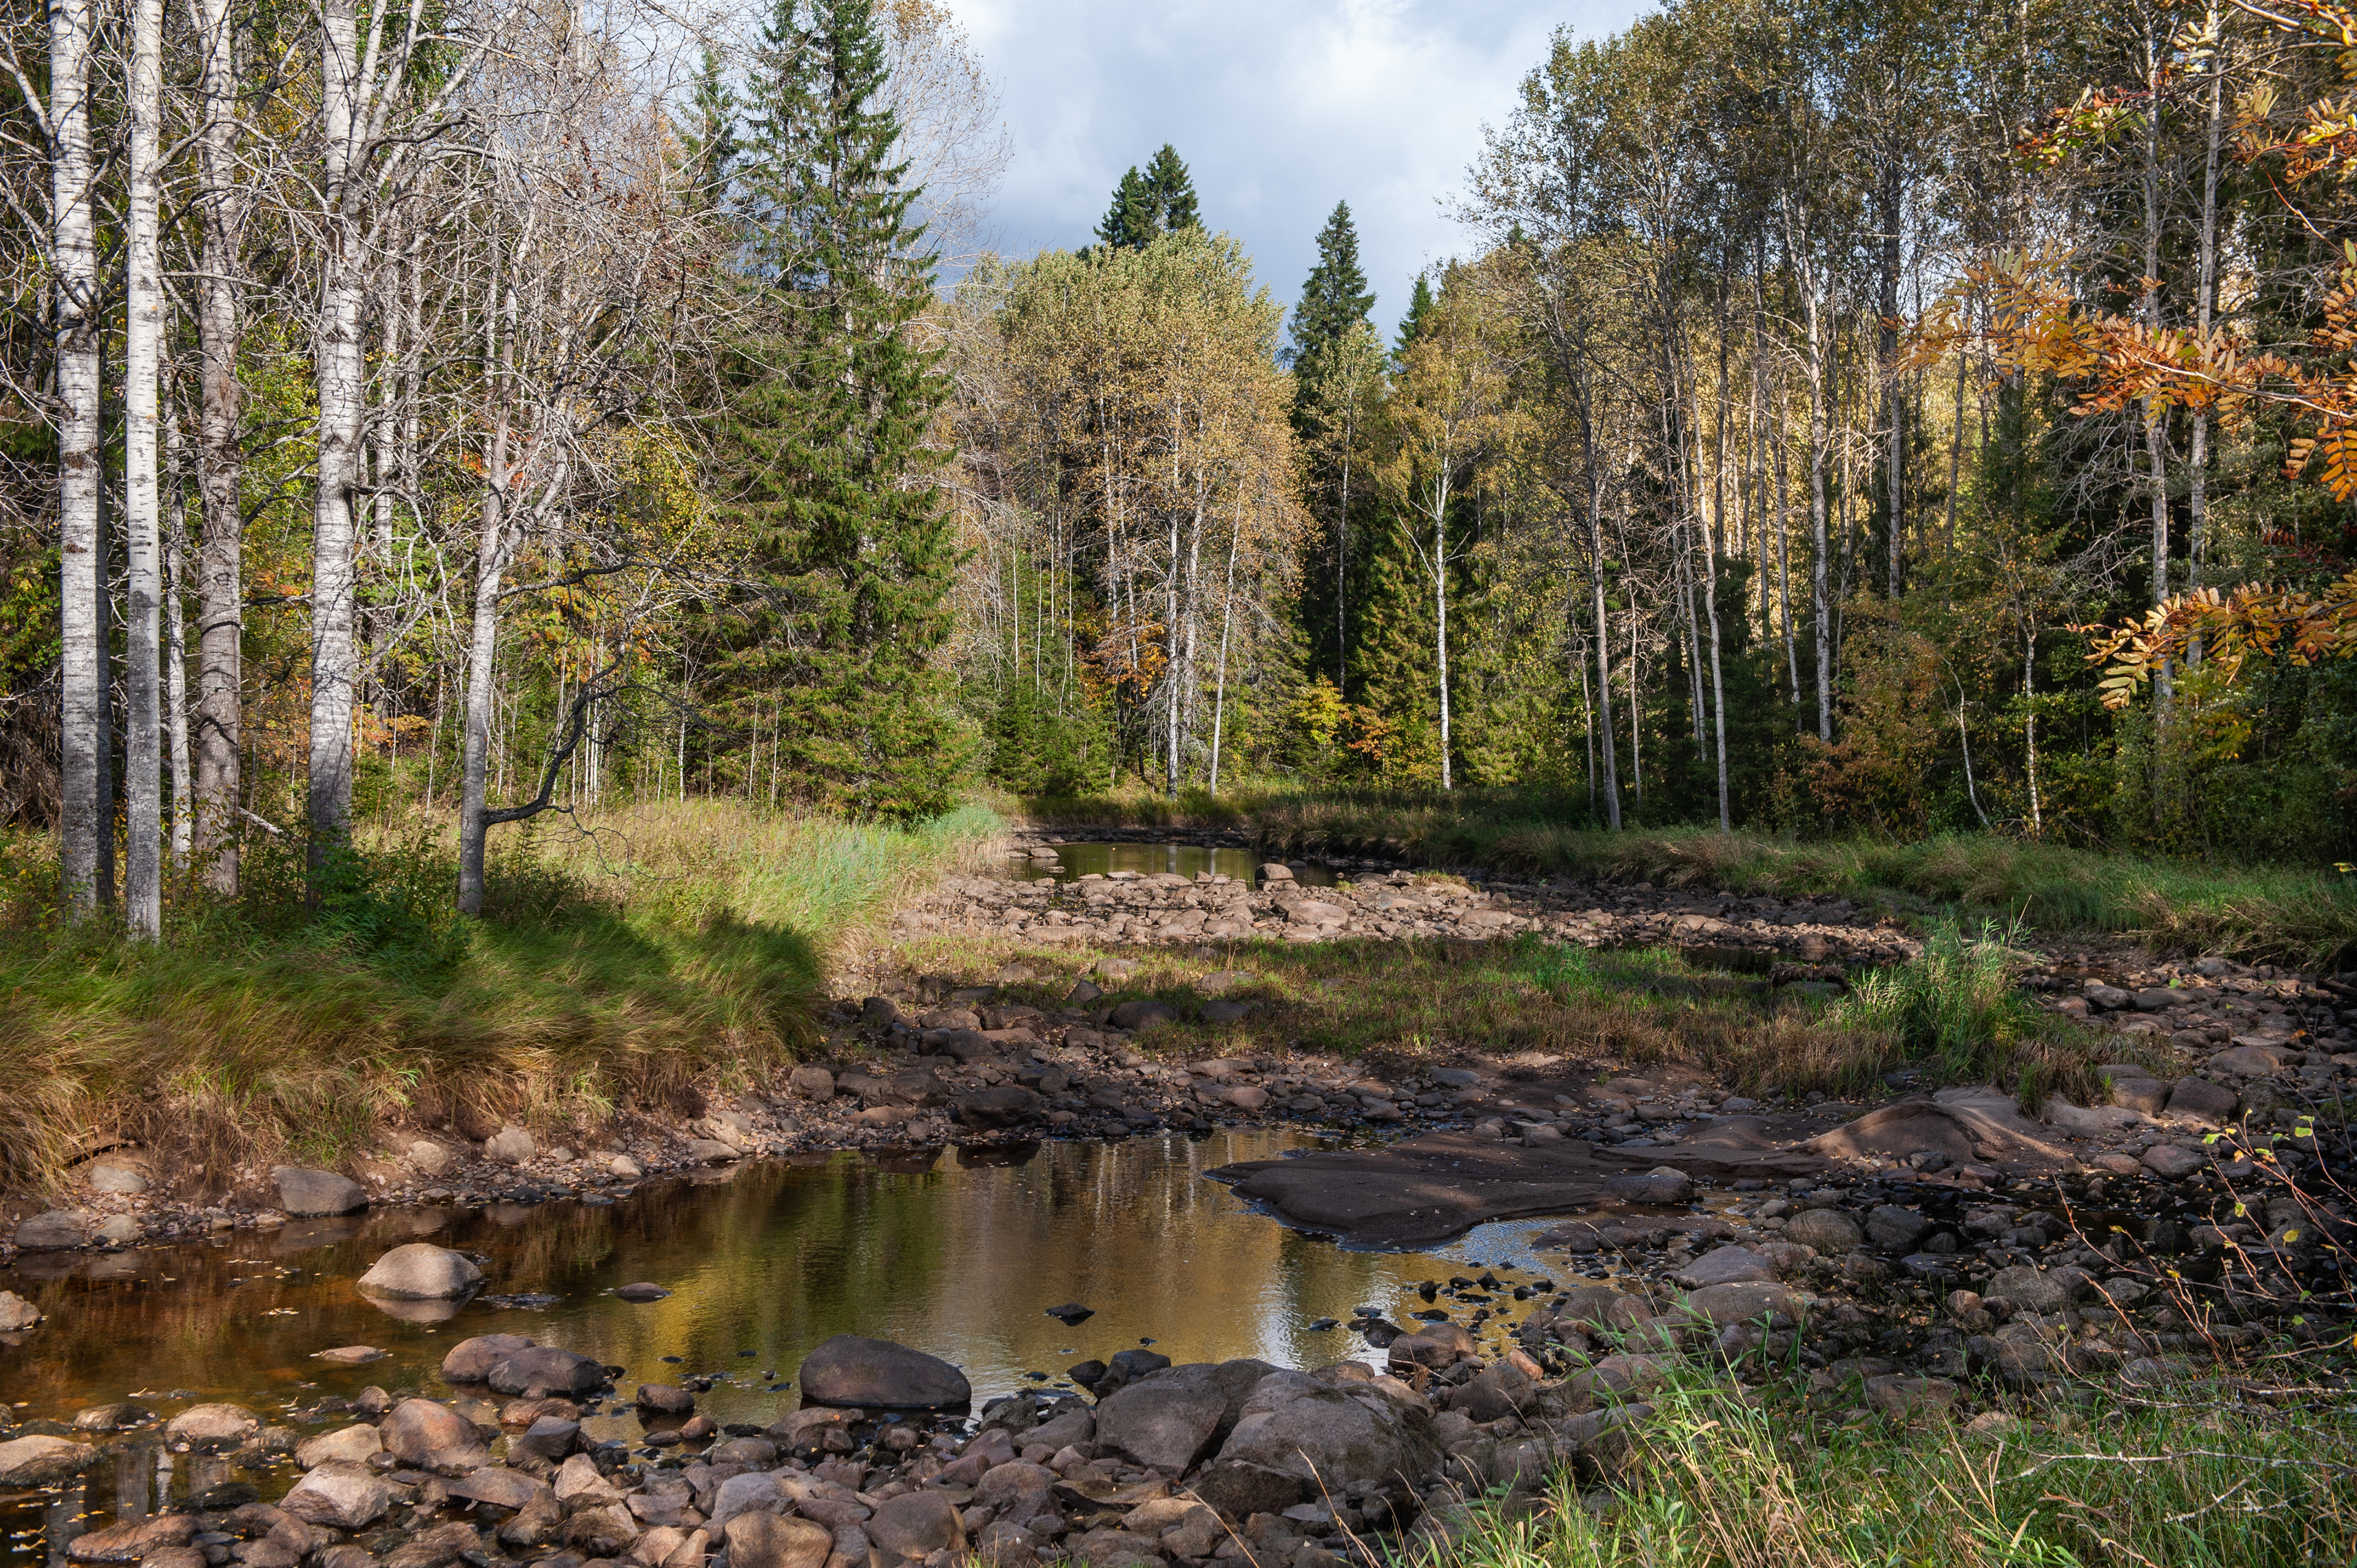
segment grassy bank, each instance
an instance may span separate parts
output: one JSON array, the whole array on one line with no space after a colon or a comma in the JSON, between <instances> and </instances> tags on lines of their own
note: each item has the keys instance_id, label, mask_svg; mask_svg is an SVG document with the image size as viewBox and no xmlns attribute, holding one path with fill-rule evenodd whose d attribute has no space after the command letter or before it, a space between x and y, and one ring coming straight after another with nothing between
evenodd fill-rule
<instances>
[{"instance_id":1,"label":"grassy bank","mask_svg":"<svg viewBox=\"0 0 2357 1568\"><path fill-rule=\"evenodd\" d=\"M2357 1415L2330 1397L2265 1406L2222 1384L2190 1384L2142 1399L2104 1391L2032 1407L2003 1435L1966 1433L1947 1414L1927 1414L1912 1425L1861 1413L1840 1424L1804 1411L1796 1388L1740 1391L1686 1371L1648 1396L1656 1412L1619 1475L1582 1495L1566 1475L1529 1515L1478 1502L1453 1552L1426 1555L1426 1568L1877 1568L1890 1564L1939 1564L1945 1568L2072 1568L2081 1564L2146 1564L2181 1568L2259 1568L2357 1561Z\"/></svg>"},{"instance_id":2,"label":"grassy bank","mask_svg":"<svg viewBox=\"0 0 2357 1568\"><path fill-rule=\"evenodd\" d=\"M1820 895L2024 921L2042 930L2093 929L2130 935L2170 954L2218 953L2244 961L2335 970L2357 963L2357 878L2333 870L2246 866L2097 853L1988 834L1947 835L1909 844L1864 839L1807 841L1704 828L1634 829L1617 833L1565 824L1566 811L1541 798L1507 791L1463 790L1448 796L1392 791L1245 791L1218 797L1130 795L1020 800L1022 813L1042 822L1243 829L1271 851L1312 855L1323 851L1384 855L1418 863L1713 887L1745 895Z\"/></svg>"},{"instance_id":3,"label":"grassy bank","mask_svg":"<svg viewBox=\"0 0 2357 1568\"><path fill-rule=\"evenodd\" d=\"M557 1122L595 1120L627 1103L672 1101L696 1079L741 1079L771 1069L806 1041L827 958L856 937L907 882L937 874L986 846L1001 825L987 811L963 810L912 833L762 815L725 801L643 808L506 838L490 873L487 918L462 922L451 911L456 860L446 824L425 823L364 843L319 906L307 906L292 854L257 855L240 901L177 900L161 943L61 928L43 909L54 876L38 846L14 845L9 921L0 935L0 1187L38 1187L91 1139L116 1135L181 1152L213 1169L287 1155L325 1163L350 1150L380 1122L414 1115Z\"/></svg>"}]
</instances>

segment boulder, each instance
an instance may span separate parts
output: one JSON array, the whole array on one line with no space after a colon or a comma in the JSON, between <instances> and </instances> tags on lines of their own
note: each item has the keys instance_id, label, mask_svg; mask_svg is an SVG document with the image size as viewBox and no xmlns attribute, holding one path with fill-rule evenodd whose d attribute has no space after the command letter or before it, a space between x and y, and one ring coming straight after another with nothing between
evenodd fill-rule
<instances>
[{"instance_id":1,"label":"boulder","mask_svg":"<svg viewBox=\"0 0 2357 1568\"><path fill-rule=\"evenodd\" d=\"M465 1255L425 1242L412 1242L385 1252L355 1283L354 1288L363 1294L391 1300L457 1300L468 1294L482 1282L481 1271Z\"/></svg>"},{"instance_id":2,"label":"boulder","mask_svg":"<svg viewBox=\"0 0 2357 1568\"><path fill-rule=\"evenodd\" d=\"M240 1446L261 1433L263 1423L253 1412L231 1403L199 1404L179 1413L166 1424L164 1434L168 1443L187 1442L198 1449L215 1450Z\"/></svg>"},{"instance_id":3,"label":"boulder","mask_svg":"<svg viewBox=\"0 0 2357 1568\"><path fill-rule=\"evenodd\" d=\"M1336 1387L1297 1371L1274 1371L1260 1380L1242 1405L1234 1428L1217 1455L1222 1465L1252 1465L1295 1476L1327 1491L1358 1487L1411 1487L1426 1479L1441 1455L1427 1412L1366 1383Z\"/></svg>"},{"instance_id":4,"label":"boulder","mask_svg":"<svg viewBox=\"0 0 2357 1568\"><path fill-rule=\"evenodd\" d=\"M1984 1299L2003 1298L2020 1307L2045 1314L2060 1312L2086 1292L2092 1283L2089 1275L2073 1266L2043 1271L2033 1265L2022 1264L1999 1270L1979 1289Z\"/></svg>"},{"instance_id":5,"label":"boulder","mask_svg":"<svg viewBox=\"0 0 2357 1568\"><path fill-rule=\"evenodd\" d=\"M958 1552L965 1546L965 1537L959 1513L949 1498L938 1490L918 1490L882 1501L864 1527L868 1540L884 1552L908 1559L921 1559L940 1551Z\"/></svg>"},{"instance_id":6,"label":"boulder","mask_svg":"<svg viewBox=\"0 0 2357 1568\"><path fill-rule=\"evenodd\" d=\"M284 1165L271 1171L280 1197L280 1208L293 1217L317 1217L349 1214L367 1208L370 1200L366 1189L350 1178L334 1172Z\"/></svg>"},{"instance_id":7,"label":"boulder","mask_svg":"<svg viewBox=\"0 0 2357 1568\"><path fill-rule=\"evenodd\" d=\"M1140 1464L1176 1475L1191 1468L1211 1447L1228 1413L1228 1396L1207 1378L1186 1378L1162 1373L1126 1386L1103 1400L1095 1410L1096 1443Z\"/></svg>"},{"instance_id":8,"label":"boulder","mask_svg":"<svg viewBox=\"0 0 2357 1568\"><path fill-rule=\"evenodd\" d=\"M2233 1047L2211 1057L2205 1064L2210 1070L2242 1077L2262 1078L2270 1076L2285 1064L2283 1054L2266 1046L2245 1045Z\"/></svg>"},{"instance_id":9,"label":"boulder","mask_svg":"<svg viewBox=\"0 0 2357 1568\"><path fill-rule=\"evenodd\" d=\"M635 1304L645 1304L667 1298L673 1292L651 1282L638 1282L618 1287L614 1293L618 1299Z\"/></svg>"},{"instance_id":10,"label":"boulder","mask_svg":"<svg viewBox=\"0 0 2357 1568\"><path fill-rule=\"evenodd\" d=\"M1877 1248L1889 1252L1910 1252L1930 1228L1930 1223L1920 1211L1893 1205L1881 1205L1869 1211L1865 1227L1866 1239Z\"/></svg>"},{"instance_id":11,"label":"boulder","mask_svg":"<svg viewBox=\"0 0 2357 1568\"><path fill-rule=\"evenodd\" d=\"M1691 1202L1695 1183L1686 1172L1669 1166L1660 1166L1645 1172L1626 1172L1609 1176L1604 1183L1607 1195L1621 1202L1669 1206Z\"/></svg>"},{"instance_id":12,"label":"boulder","mask_svg":"<svg viewBox=\"0 0 2357 1568\"><path fill-rule=\"evenodd\" d=\"M533 1159L537 1152L537 1145L532 1135L524 1130L509 1124L484 1141L482 1151L485 1158L502 1165L520 1165Z\"/></svg>"},{"instance_id":13,"label":"boulder","mask_svg":"<svg viewBox=\"0 0 2357 1568\"><path fill-rule=\"evenodd\" d=\"M684 1416L693 1413L696 1404L693 1396L676 1386L670 1385L641 1383L637 1389L633 1402L640 1411L657 1415Z\"/></svg>"},{"instance_id":14,"label":"boulder","mask_svg":"<svg viewBox=\"0 0 2357 1568\"><path fill-rule=\"evenodd\" d=\"M789 1499L773 1474L753 1472L726 1477L716 1487L709 1511L708 1528L721 1529L741 1516L763 1513L778 1513L788 1506ZM575 1456L580 1463L588 1464L586 1455ZM559 1497L565 1491L560 1479ZM576 1461L567 1460L568 1466Z\"/></svg>"},{"instance_id":15,"label":"boulder","mask_svg":"<svg viewBox=\"0 0 2357 1568\"><path fill-rule=\"evenodd\" d=\"M1821 1254L1835 1254L1849 1251L1864 1244L1865 1231L1852 1217L1833 1208L1810 1208L1792 1217L1782 1233L1788 1240L1813 1248Z\"/></svg>"},{"instance_id":16,"label":"boulder","mask_svg":"<svg viewBox=\"0 0 2357 1568\"><path fill-rule=\"evenodd\" d=\"M439 1372L446 1381L456 1383L481 1382L488 1379L492 1366L510 1353L530 1348L534 1342L526 1337L506 1334L495 1334L470 1337L453 1347L444 1357Z\"/></svg>"},{"instance_id":17,"label":"boulder","mask_svg":"<svg viewBox=\"0 0 2357 1568\"><path fill-rule=\"evenodd\" d=\"M1770 1319L1770 1327L1788 1327L1806 1314L1806 1304L1791 1289L1779 1283L1729 1283L1710 1286L1689 1293L1684 1305L1687 1310L1721 1327L1738 1323L1753 1323L1764 1316Z\"/></svg>"},{"instance_id":18,"label":"boulder","mask_svg":"<svg viewBox=\"0 0 2357 1568\"><path fill-rule=\"evenodd\" d=\"M554 1462L564 1461L571 1453L579 1437L580 1423L576 1421L555 1415L544 1415L535 1419L525 1432L510 1439L509 1451L511 1456L533 1455Z\"/></svg>"},{"instance_id":19,"label":"boulder","mask_svg":"<svg viewBox=\"0 0 2357 1568\"><path fill-rule=\"evenodd\" d=\"M389 1352L377 1348L361 1345L352 1345L333 1348L313 1353L313 1359L322 1359L335 1365L348 1366L367 1364L386 1358Z\"/></svg>"},{"instance_id":20,"label":"boulder","mask_svg":"<svg viewBox=\"0 0 2357 1568\"><path fill-rule=\"evenodd\" d=\"M296 1449L296 1461L307 1470L331 1464L363 1464L373 1455L382 1451L382 1444L376 1427L364 1423L355 1424L305 1440Z\"/></svg>"},{"instance_id":21,"label":"boulder","mask_svg":"<svg viewBox=\"0 0 2357 1568\"><path fill-rule=\"evenodd\" d=\"M1777 1270L1765 1259L1747 1248L1731 1244L1706 1253L1673 1277L1675 1283L1692 1290L1722 1284L1773 1282L1777 1277Z\"/></svg>"},{"instance_id":22,"label":"boulder","mask_svg":"<svg viewBox=\"0 0 2357 1568\"><path fill-rule=\"evenodd\" d=\"M963 1373L943 1360L899 1344L845 1334L834 1336L815 1348L802 1362L797 1378L805 1399L819 1404L888 1409L921 1409L963 1406L971 1402L971 1384Z\"/></svg>"},{"instance_id":23,"label":"boulder","mask_svg":"<svg viewBox=\"0 0 2357 1568\"><path fill-rule=\"evenodd\" d=\"M834 1534L827 1527L809 1519L782 1517L775 1513L761 1511L740 1514L729 1520L725 1534L730 1568L823 1568L834 1549Z\"/></svg>"},{"instance_id":24,"label":"boulder","mask_svg":"<svg viewBox=\"0 0 2357 1568\"><path fill-rule=\"evenodd\" d=\"M2148 1115L2156 1115L2166 1110L2170 1091L2168 1086L2147 1076L2123 1075L2112 1078L2109 1083L2110 1099L2114 1106Z\"/></svg>"},{"instance_id":25,"label":"boulder","mask_svg":"<svg viewBox=\"0 0 2357 1568\"><path fill-rule=\"evenodd\" d=\"M1234 1520L1242 1521L1255 1514L1277 1514L1301 1501L1308 1484L1299 1476L1246 1461L1221 1459L1206 1466L1193 1477L1189 1489L1205 1504Z\"/></svg>"},{"instance_id":26,"label":"boulder","mask_svg":"<svg viewBox=\"0 0 2357 1568\"><path fill-rule=\"evenodd\" d=\"M33 1304L12 1292L0 1290L0 1333L22 1332L38 1326L45 1316Z\"/></svg>"},{"instance_id":27,"label":"boulder","mask_svg":"<svg viewBox=\"0 0 2357 1568\"><path fill-rule=\"evenodd\" d=\"M150 1185L146 1174L137 1166L114 1161L101 1160L91 1164L85 1172L85 1178L92 1190L101 1194L128 1196L145 1192Z\"/></svg>"},{"instance_id":28,"label":"boulder","mask_svg":"<svg viewBox=\"0 0 2357 1568\"><path fill-rule=\"evenodd\" d=\"M451 1497L519 1512L543 1498L554 1502L553 1490L548 1484L521 1471L497 1465L481 1467L449 1484L447 1490Z\"/></svg>"},{"instance_id":29,"label":"boulder","mask_svg":"<svg viewBox=\"0 0 2357 1568\"><path fill-rule=\"evenodd\" d=\"M279 1506L305 1523L341 1530L363 1530L389 1510L393 1497L386 1483L362 1465L339 1461L312 1469L287 1492Z\"/></svg>"},{"instance_id":30,"label":"boulder","mask_svg":"<svg viewBox=\"0 0 2357 1568\"><path fill-rule=\"evenodd\" d=\"M603 1365L590 1357L553 1347L536 1346L510 1352L494 1362L486 1380L495 1392L537 1398L587 1394L602 1387L608 1380Z\"/></svg>"},{"instance_id":31,"label":"boulder","mask_svg":"<svg viewBox=\"0 0 2357 1568\"><path fill-rule=\"evenodd\" d=\"M33 1435L0 1442L0 1487L38 1487L60 1485L79 1474L97 1458L99 1450L56 1435Z\"/></svg>"},{"instance_id":32,"label":"boulder","mask_svg":"<svg viewBox=\"0 0 2357 1568\"><path fill-rule=\"evenodd\" d=\"M377 1430L385 1450L398 1459L422 1468L471 1470L490 1462L490 1456L470 1422L451 1408L429 1400L413 1398L401 1401L386 1416Z\"/></svg>"},{"instance_id":33,"label":"boulder","mask_svg":"<svg viewBox=\"0 0 2357 1568\"><path fill-rule=\"evenodd\" d=\"M2239 1099L2233 1090L2202 1079L2189 1076L2179 1079L2171 1086L2167 1107L2169 1113L2211 1125L2222 1125L2233 1120Z\"/></svg>"},{"instance_id":34,"label":"boulder","mask_svg":"<svg viewBox=\"0 0 2357 1568\"><path fill-rule=\"evenodd\" d=\"M826 1068L815 1066L805 1066L795 1069L788 1077L789 1090L799 1097L819 1101L832 1101L835 1093L835 1076Z\"/></svg>"},{"instance_id":35,"label":"boulder","mask_svg":"<svg viewBox=\"0 0 2357 1568\"><path fill-rule=\"evenodd\" d=\"M55 1251L80 1247L86 1242L90 1217L81 1210L58 1209L36 1215L21 1222L16 1229L12 1239L20 1251Z\"/></svg>"},{"instance_id":36,"label":"boulder","mask_svg":"<svg viewBox=\"0 0 2357 1568\"><path fill-rule=\"evenodd\" d=\"M957 1098L956 1104L959 1119L973 1127L992 1128L1013 1126L1038 1117L1043 1103L1039 1095L1029 1090L1015 1085L1004 1085L981 1090Z\"/></svg>"},{"instance_id":37,"label":"boulder","mask_svg":"<svg viewBox=\"0 0 2357 1568\"><path fill-rule=\"evenodd\" d=\"M2140 1165L2154 1176L2165 1180L2179 1181L2201 1170L2207 1163L2201 1155L2173 1144L2163 1144L2153 1146L2141 1156Z\"/></svg>"},{"instance_id":38,"label":"boulder","mask_svg":"<svg viewBox=\"0 0 2357 1568\"><path fill-rule=\"evenodd\" d=\"M70 1562L88 1563L137 1563L167 1551L188 1547L192 1536L202 1528L201 1522L191 1513L169 1513L145 1518L129 1520L78 1536L66 1544L65 1555Z\"/></svg>"}]
</instances>

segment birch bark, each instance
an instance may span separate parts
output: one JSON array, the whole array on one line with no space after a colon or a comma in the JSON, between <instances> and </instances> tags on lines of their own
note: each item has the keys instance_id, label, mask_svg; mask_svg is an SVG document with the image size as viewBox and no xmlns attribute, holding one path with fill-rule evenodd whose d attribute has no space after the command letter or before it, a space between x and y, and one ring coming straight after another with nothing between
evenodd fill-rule
<instances>
[{"instance_id":1,"label":"birch bark","mask_svg":"<svg viewBox=\"0 0 2357 1568\"><path fill-rule=\"evenodd\" d=\"M95 173L91 110L92 8L91 0L52 0L49 9L49 133L51 144L51 302L56 362L60 567L61 763L60 870L63 903L71 918L86 918L112 902L112 803L108 788L105 545L101 508L100 288L92 199Z\"/></svg>"}]
</instances>

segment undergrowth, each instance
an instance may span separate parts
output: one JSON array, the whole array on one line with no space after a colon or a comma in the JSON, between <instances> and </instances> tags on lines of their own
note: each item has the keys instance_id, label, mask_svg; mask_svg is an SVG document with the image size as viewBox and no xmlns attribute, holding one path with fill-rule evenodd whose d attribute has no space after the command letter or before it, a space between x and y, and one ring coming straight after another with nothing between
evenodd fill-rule
<instances>
[{"instance_id":1,"label":"undergrowth","mask_svg":"<svg viewBox=\"0 0 2357 1568\"><path fill-rule=\"evenodd\" d=\"M214 1174L280 1155L333 1164L386 1120L597 1120L628 1101L662 1104L700 1080L746 1081L785 1061L813 1037L813 1010L826 965L909 880L938 875L997 832L996 817L969 810L910 832L763 815L723 801L638 809L505 839L490 870L485 918L464 921L453 912L456 859L447 823L377 834L334 863L317 901L307 899L299 848L264 849L248 858L242 897L223 902L178 888L161 942L137 942L100 923L79 929L59 923L48 901L55 866L17 849L0 940L0 1189L42 1186L94 1141L122 1137L182 1152Z\"/></svg>"}]
</instances>

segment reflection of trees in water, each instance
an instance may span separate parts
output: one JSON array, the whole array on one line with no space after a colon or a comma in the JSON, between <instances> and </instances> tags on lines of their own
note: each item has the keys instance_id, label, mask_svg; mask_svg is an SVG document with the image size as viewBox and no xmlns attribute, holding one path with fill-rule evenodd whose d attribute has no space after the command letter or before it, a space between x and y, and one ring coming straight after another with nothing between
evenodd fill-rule
<instances>
[{"instance_id":1,"label":"reflection of trees in water","mask_svg":"<svg viewBox=\"0 0 2357 1568\"><path fill-rule=\"evenodd\" d=\"M801 1355L829 1334L849 1331L900 1339L963 1364L984 1392L1148 1338L1178 1360L1254 1355L1315 1367L1359 1348L1343 1330L1310 1336L1300 1326L1363 1303L1389 1305L1399 1285L1447 1267L1426 1257L1347 1252L1250 1213L1202 1173L1223 1162L1273 1153L1283 1138L1264 1134L1114 1144L1047 1144L1035 1150L936 1156L920 1174L888 1168L890 1158L845 1154L817 1164L762 1163L703 1181L653 1184L621 1204L390 1213L160 1251L49 1262L50 1279L0 1275L51 1316L22 1346L0 1348L0 1377L30 1416L60 1415L144 1389L280 1408L350 1395L365 1385L443 1394L435 1370L447 1347L468 1334L512 1331L580 1350L653 1381L693 1371L792 1373ZM356 1295L349 1282L391 1245L423 1239L487 1256L487 1293L557 1296L545 1312L470 1305L443 1326L399 1322ZM308 1359L316 1350L354 1342L383 1347L392 1359L348 1369ZM705 1402L726 1420L774 1406L777 1397L725 1387ZM603 1293L640 1278L665 1284L671 1297L633 1306ZM1044 1316L1045 1307L1077 1297L1098 1315L1073 1329ZM167 1412L188 1402L156 1399Z\"/></svg>"}]
</instances>

